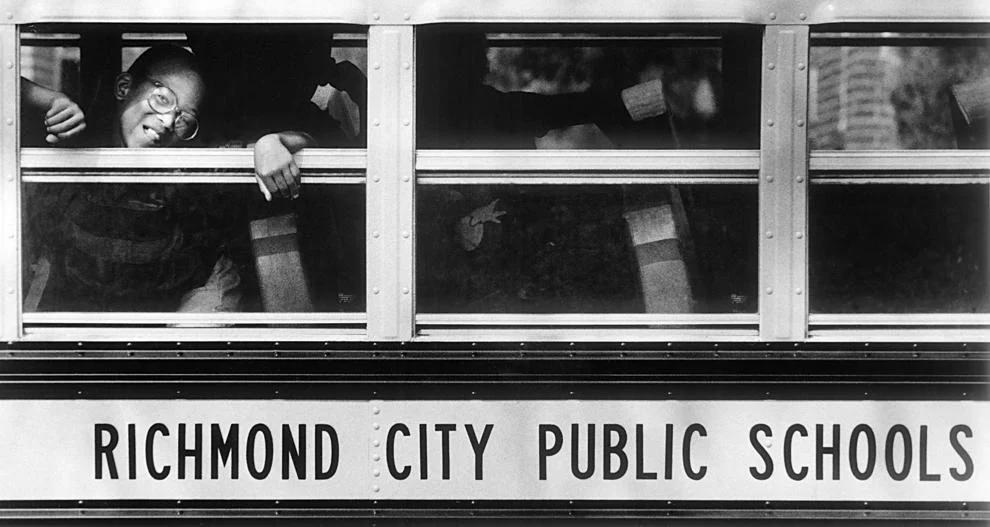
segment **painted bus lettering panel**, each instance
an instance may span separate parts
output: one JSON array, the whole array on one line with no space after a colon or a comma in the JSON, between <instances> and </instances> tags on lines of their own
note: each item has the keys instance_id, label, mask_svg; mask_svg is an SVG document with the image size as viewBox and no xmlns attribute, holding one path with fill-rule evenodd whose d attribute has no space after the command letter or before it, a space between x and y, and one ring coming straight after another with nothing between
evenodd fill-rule
<instances>
[{"instance_id":1,"label":"painted bus lettering panel","mask_svg":"<svg viewBox=\"0 0 990 527\"><path fill-rule=\"evenodd\" d=\"M987 402L515 401L9 401L0 404L0 421L11 424L0 431L7 455L0 464L0 494L9 500L124 499L339 499L692 500L988 501L990 410Z\"/></svg>"}]
</instances>

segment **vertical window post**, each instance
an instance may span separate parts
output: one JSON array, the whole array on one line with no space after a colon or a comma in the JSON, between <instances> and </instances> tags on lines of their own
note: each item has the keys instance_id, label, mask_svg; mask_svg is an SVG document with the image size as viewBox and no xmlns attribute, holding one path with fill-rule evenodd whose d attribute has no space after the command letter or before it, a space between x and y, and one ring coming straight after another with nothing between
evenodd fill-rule
<instances>
[{"instance_id":1,"label":"vertical window post","mask_svg":"<svg viewBox=\"0 0 990 527\"><path fill-rule=\"evenodd\" d=\"M368 337L373 340L410 340L414 332L414 209L415 195L414 34L413 25L374 25L369 28L368 46L369 68L368 83L367 214L367 290Z\"/></svg>"},{"instance_id":2,"label":"vertical window post","mask_svg":"<svg viewBox=\"0 0 990 527\"><path fill-rule=\"evenodd\" d=\"M20 97L18 47L18 29L8 16L0 25L0 91L3 95L0 107L0 203L0 252L0 329L0 338L4 341L20 338L21 303L21 246L20 233L21 217L19 177L19 102Z\"/></svg>"},{"instance_id":3,"label":"vertical window post","mask_svg":"<svg viewBox=\"0 0 990 527\"><path fill-rule=\"evenodd\" d=\"M761 133L761 163L759 189L760 211L759 247L760 259L760 335L763 340L804 340L807 334L808 306L808 243L807 234L808 212L808 167L807 144L809 28L805 25L769 25L764 34Z\"/></svg>"}]
</instances>

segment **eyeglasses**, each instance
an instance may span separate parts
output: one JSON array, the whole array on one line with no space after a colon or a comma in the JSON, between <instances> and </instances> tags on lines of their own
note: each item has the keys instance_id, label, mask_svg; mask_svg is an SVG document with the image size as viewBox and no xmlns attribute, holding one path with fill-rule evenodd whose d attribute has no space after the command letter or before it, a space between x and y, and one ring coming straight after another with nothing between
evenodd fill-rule
<instances>
[{"instance_id":1,"label":"eyeglasses","mask_svg":"<svg viewBox=\"0 0 990 527\"><path fill-rule=\"evenodd\" d=\"M155 87L148 96L147 100L152 110L159 114L165 115L175 113L178 109L178 113L175 117L173 128L175 134L177 138L183 141L188 141L194 139L199 129L199 124L197 118L193 115L185 111L178 108L178 97L172 90L160 82L151 80Z\"/></svg>"}]
</instances>

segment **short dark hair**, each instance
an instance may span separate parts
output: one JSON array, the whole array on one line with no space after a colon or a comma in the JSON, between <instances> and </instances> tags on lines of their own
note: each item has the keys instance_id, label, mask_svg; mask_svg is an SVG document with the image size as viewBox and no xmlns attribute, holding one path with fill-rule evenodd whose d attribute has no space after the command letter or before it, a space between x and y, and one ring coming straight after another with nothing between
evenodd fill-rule
<instances>
[{"instance_id":1,"label":"short dark hair","mask_svg":"<svg viewBox=\"0 0 990 527\"><path fill-rule=\"evenodd\" d=\"M162 44L153 46L141 54L126 72L139 79L148 77L152 70L156 67L165 64L172 64L184 67L203 77L203 71L196 57L189 50L173 45Z\"/></svg>"}]
</instances>

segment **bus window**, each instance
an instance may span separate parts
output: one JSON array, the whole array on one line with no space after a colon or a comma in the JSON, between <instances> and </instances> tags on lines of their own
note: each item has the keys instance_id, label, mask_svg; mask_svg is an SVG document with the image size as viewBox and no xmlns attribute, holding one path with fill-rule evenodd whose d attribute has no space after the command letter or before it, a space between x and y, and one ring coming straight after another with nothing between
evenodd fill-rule
<instances>
[{"instance_id":1,"label":"bus window","mask_svg":"<svg viewBox=\"0 0 990 527\"><path fill-rule=\"evenodd\" d=\"M423 312L587 313L592 312L634 313L647 312L752 313L756 311L757 214L755 185L558 185L425 185L418 192L417 309ZM740 218L737 223L728 223L726 218Z\"/></svg>"},{"instance_id":2,"label":"bus window","mask_svg":"<svg viewBox=\"0 0 990 527\"><path fill-rule=\"evenodd\" d=\"M33 27L23 34L21 53L24 101L22 145L33 148L23 151L23 311L215 312L242 311L364 311L364 218L363 176L366 33L361 28L317 26L173 26L69 25ZM86 124L67 132L78 115Z\"/></svg>"},{"instance_id":3,"label":"bus window","mask_svg":"<svg viewBox=\"0 0 990 527\"><path fill-rule=\"evenodd\" d=\"M619 33L574 30L549 33L490 31L458 26L426 26L417 33L417 58L418 144L420 148L475 148L498 149L525 148L756 148L758 143L760 34L750 31L689 33L655 30Z\"/></svg>"},{"instance_id":4,"label":"bus window","mask_svg":"<svg viewBox=\"0 0 990 527\"><path fill-rule=\"evenodd\" d=\"M814 313L990 313L990 285L988 281L988 243L990 239L990 206L987 185L813 185L810 200L810 303Z\"/></svg>"},{"instance_id":5,"label":"bus window","mask_svg":"<svg viewBox=\"0 0 990 527\"><path fill-rule=\"evenodd\" d=\"M811 148L825 150L868 150L990 148L986 132L986 117L990 100L990 39L986 35L881 33L877 34L840 33L817 33L812 39L809 93L809 144Z\"/></svg>"}]
</instances>

